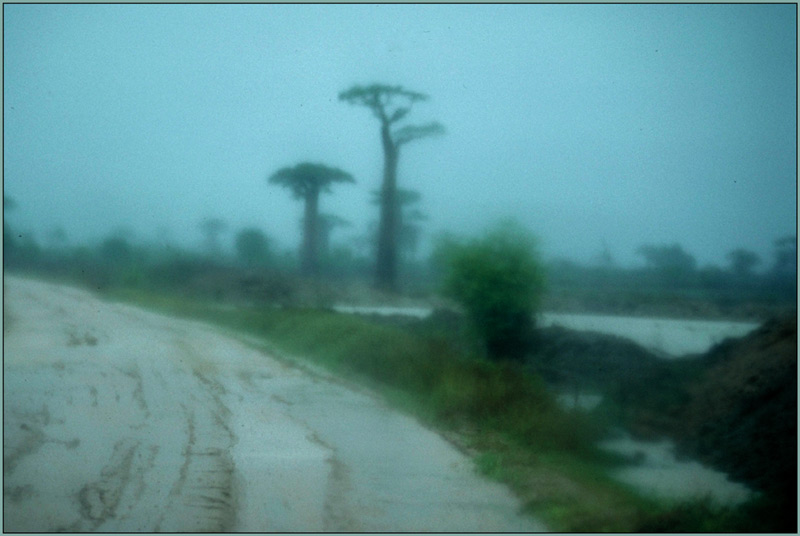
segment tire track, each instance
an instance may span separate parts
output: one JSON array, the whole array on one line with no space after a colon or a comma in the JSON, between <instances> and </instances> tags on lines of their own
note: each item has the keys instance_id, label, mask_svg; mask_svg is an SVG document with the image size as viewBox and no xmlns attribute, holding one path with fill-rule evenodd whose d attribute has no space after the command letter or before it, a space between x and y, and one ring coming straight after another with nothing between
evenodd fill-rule
<instances>
[{"instance_id":1,"label":"tire track","mask_svg":"<svg viewBox=\"0 0 800 536\"><path fill-rule=\"evenodd\" d=\"M235 495L233 489L234 464L229 451L235 443L235 437L227 423L231 413L219 398L225 391L221 384L193 370L193 394L190 406L181 404L186 424L186 442L182 455L184 460L176 480L168 496L168 502L155 526L155 532L228 532L235 522Z\"/></svg>"},{"instance_id":2,"label":"tire track","mask_svg":"<svg viewBox=\"0 0 800 536\"><path fill-rule=\"evenodd\" d=\"M125 488L130 481L131 468L135 452L140 443L132 438L125 438L115 444L110 460L102 469L100 479L82 487L78 493L78 501L80 505L80 515L88 527L81 527L80 531L96 531L101 524L116 516L116 511Z\"/></svg>"}]
</instances>

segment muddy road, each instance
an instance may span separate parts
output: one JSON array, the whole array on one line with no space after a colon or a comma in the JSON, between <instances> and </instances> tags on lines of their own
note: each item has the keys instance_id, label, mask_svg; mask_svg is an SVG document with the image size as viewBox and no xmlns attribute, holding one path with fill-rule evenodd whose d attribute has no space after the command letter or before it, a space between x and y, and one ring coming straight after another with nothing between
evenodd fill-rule
<instances>
[{"instance_id":1,"label":"muddy road","mask_svg":"<svg viewBox=\"0 0 800 536\"><path fill-rule=\"evenodd\" d=\"M7 276L4 336L4 531L149 531L458 531L540 531L544 525L518 513L519 505L506 488L476 476L471 462L438 435L388 408L370 395L283 364L206 325L158 315L129 306L103 302L85 291Z\"/></svg>"}]
</instances>

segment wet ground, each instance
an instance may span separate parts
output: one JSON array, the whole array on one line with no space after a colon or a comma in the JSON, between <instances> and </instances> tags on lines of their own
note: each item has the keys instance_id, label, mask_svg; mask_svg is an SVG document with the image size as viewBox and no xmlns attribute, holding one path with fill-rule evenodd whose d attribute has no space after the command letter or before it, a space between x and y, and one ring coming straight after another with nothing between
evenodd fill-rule
<instances>
[{"instance_id":1,"label":"wet ground","mask_svg":"<svg viewBox=\"0 0 800 536\"><path fill-rule=\"evenodd\" d=\"M6 277L4 344L4 531L190 532L215 531L289 532L294 531L437 531L476 532L541 531L545 525L518 513L519 505L506 488L478 477L471 462L437 434L389 409L371 395L285 365L205 324L173 319L127 306L99 301L87 292L29 280Z\"/></svg>"},{"instance_id":2,"label":"wet ground","mask_svg":"<svg viewBox=\"0 0 800 536\"><path fill-rule=\"evenodd\" d=\"M676 456L674 442L669 440L649 441L635 439L624 434L619 437L602 442L601 447L629 458L633 463L614 472L615 478L630 485L646 495L666 499L680 500L689 499L709 499L719 504L736 505L752 497L752 491L745 485L731 480L724 472L715 470L694 460L681 459Z\"/></svg>"}]
</instances>

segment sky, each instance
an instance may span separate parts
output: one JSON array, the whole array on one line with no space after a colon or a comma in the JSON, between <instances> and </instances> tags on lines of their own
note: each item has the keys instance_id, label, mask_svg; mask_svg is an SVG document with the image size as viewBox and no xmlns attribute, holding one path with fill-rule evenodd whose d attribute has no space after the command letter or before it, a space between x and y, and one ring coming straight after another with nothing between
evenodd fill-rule
<instances>
[{"instance_id":1,"label":"sky","mask_svg":"<svg viewBox=\"0 0 800 536\"><path fill-rule=\"evenodd\" d=\"M544 257L594 263L605 244L619 265L640 265L639 245L680 243L702 265L726 265L726 252L742 247L758 253L768 267L775 239L797 233L797 7L791 4L377 5L271 5L267 4L13 5L3 5L3 189L18 205L5 219L44 243L55 228L63 228L71 245L99 240L124 227L138 241L167 240L193 248L203 241L199 223L208 216L226 221L229 241L243 227L257 227L285 249L299 244L302 205L285 190L266 182L276 169L310 160L351 172L357 183L337 185L321 199L321 209L353 223L332 238L343 244L365 233L378 216L369 194L380 185L383 164L378 123L368 110L339 100L338 93L356 84L385 83L424 93L431 98L415 104L405 124L442 123L447 134L410 143L401 150L398 185L420 191L428 239L444 232L475 234L502 218L514 218L536 234Z\"/></svg>"}]
</instances>

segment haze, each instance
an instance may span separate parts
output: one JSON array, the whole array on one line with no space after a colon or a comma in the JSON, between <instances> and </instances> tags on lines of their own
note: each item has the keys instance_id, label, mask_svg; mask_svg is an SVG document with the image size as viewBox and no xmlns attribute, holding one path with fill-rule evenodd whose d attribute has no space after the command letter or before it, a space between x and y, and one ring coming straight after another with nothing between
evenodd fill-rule
<instances>
[{"instance_id":1,"label":"haze","mask_svg":"<svg viewBox=\"0 0 800 536\"><path fill-rule=\"evenodd\" d=\"M201 244L200 220L207 217L223 218L231 232L254 225L287 249L298 246L303 205L265 179L278 168L308 161L339 167L355 176L356 185L340 185L321 199L321 208L354 224L334 237L341 244L363 234L379 215L369 196L381 183L382 161L378 125L368 110L338 101L338 93L355 84L398 84L431 97L411 110L410 123L441 122L448 134L410 144L400 158L399 184L421 192L428 241L439 232L473 233L500 217L514 217L540 237L543 255L591 262L605 243L620 264L641 263L634 250L643 243L679 243L701 263L725 264L725 253L740 247L757 252L768 266L775 239L796 233L796 5L4 5L4 191L18 206L6 216L15 228L44 241L54 228L63 228L70 244L97 241L123 226L139 241L168 240L193 248Z\"/></svg>"}]
</instances>

